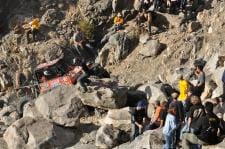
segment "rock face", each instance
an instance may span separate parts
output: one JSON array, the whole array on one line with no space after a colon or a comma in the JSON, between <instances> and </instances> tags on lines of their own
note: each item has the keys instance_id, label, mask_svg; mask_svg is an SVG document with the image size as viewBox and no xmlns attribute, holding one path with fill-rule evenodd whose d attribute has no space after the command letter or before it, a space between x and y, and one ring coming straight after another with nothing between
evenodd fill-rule
<instances>
[{"instance_id":1,"label":"rock face","mask_svg":"<svg viewBox=\"0 0 225 149\"><path fill-rule=\"evenodd\" d=\"M92 80L88 87L88 91L85 93L83 93L79 91L77 93L79 98L82 100L83 104L98 108L105 109L116 109L124 107L126 103L127 97L127 89L124 87L119 87L115 81L111 79L92 79Z\"/></svg>"},{"instance_id":2,"label":"rock face","mask_svg":"<svg viewBox=\"0 0 225 149\"><path fill-rule=\"evenodd\" d=\"M112 126L121 130L123 130L127 132L128 131L131 129L131 112L130 114L131 109L128 107L125 108L112 110L109 110L106 116L101 120L100 121L101 125L103 125L107 124L112 125Z\"/></svg>"},{"instance_id":3,"label":"rock face","mask_svg":"<svg viewBox=\"0 0 225 149\"><path fill-rule=\"evenodd\" d=\"M64 148L68 145L74 140L75 136L72 132L64 129L54 124L47 121L48 120L41 119L35 120L29 117L25 117L17 121L10 126L5 132L3 137L7 144L9 149L38 148L42 149L49 148Z\"/></svg>"},{"instance_id":4,"label":"rock face","mask_svg":"<svg viewBox=\"0 0 225 149\"><path fill-rule=\"evenodd\" d=\"M135 138L135 140L130 143L126 143L116 147L113 149L161 149L163 144L162 139L162 130L158 129L156 130L151 131L153 130L151 130L144 132L144 134Z\"/></svg>"},{"instance_id":5,"label":"rock face","mask_svg":"<svg viewBox=\"0 0 225 149\"><path fill-rule=\"evenodd\" d=\"M139 51L139 55L140 54L146 57L154 57L160 54L162 50L162 47L158 40L152 40L148 41L145 45L144 43L143 48Z\"/></svg>"},{"instance_id":6,"label":"rock face","mask_svg":"<svg viewBox=\"0 0 225 149\"><path fill-rule=\"evenodd\" d=\"M97 132L96 137L95 145L100 148L111 148L117 145L119 136L119 130L112 127L112 125L103 125L103 126L99 128Z\"/></svg>"},{"instance_id":7,"label":"rock face","mask_svg":"<svg viewBox=\"0 0 225 149\"><path fill-rule=\"evenodd\" d=\"M79 117L80 115L83 111L83 105L80 99L78 99L76 94L75 91L76 91L74 86L62 86L55 89L54 89L46 94L42 95L37 98L35 102L35 106L37 110L44 118L49 119L50 119L57 124L60 125L68 127L73 127L78 125L79 123Z\"/></svg>"}]
</instances>

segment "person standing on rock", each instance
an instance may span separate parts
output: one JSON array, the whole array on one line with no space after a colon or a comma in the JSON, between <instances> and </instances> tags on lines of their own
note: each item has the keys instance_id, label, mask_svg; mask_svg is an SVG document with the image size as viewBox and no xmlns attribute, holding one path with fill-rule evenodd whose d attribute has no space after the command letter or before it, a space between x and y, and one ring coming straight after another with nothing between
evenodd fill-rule
<instances>
[{"instance_id":1,"label":"person standing on rock","mask_svg":"<svg viewBox=\"0 0 225 149\"><path fill-rule=\"evenodd\" d=\"M39 31L40 26L40 22L39 18L38 18L34 16L32 18L33 20L29 23L30 27L30 30L27 31L27 42L29 43L30 40L29 35L32 34L33 40L34 41L36 41L37 38L36 38Z\"/></svg>"},{"instance_id":2,"label":"person standing on rock","mask_svg":"<svg viewBox=\"0 0 225 149\"><path fill-rule=\"evenodd\" d=\"M147 102L146 100L142 100L138 102L135 110L133 114L132 112L132 119L131 130L132 128L131 132L130 141L132 141L138 136L142 134L144 129L147 117L147 112L146 110L147 106Z\"/></svg>"},{"instance_id":3,"label":"person standing on rock","mask_svg":"<svg viewBox=\"0 0 225 149\"><path fill-rule=\"evenodd\" d=\"M94 55L94 49L88 41L85 36L83 32L82 32L80 27L78 27L77 26L76 31L73 36L73 39L75 47L76 52L80 55L78 56L83 56L84 52L86 54L90 54L91 52L91 56L94 57L95 53Z\"/></svg>"},{"instance_id":4,"label":"person standing on rock","mask_svg":"<svg viewBox=\"0 0 225 149\"><path fill-rule=\"evenodd\" d=\"M114 27L115 31L118 31L122 29L123 28L124 20L121 14L122 13L118 13L116 17L114 19Z\"/></svg>"}]
</instances>

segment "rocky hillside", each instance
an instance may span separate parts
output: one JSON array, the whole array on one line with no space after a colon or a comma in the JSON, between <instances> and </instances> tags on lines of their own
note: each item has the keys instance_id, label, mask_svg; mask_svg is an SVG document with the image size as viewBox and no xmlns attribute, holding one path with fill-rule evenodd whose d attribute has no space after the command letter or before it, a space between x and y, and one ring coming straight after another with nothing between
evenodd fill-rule
<instances>
[{"instance_id":1,"label":"rocky hillside","mask_svg":"<svg viewBox=\"0 0 225 149\"><path fill-rule=\"evenodd\" d=\"M161 84L154 82L160 81L171 85L177 89L177 80L180 73L190 74L195 59L202 58L207 61L205 68L207 79L207 88L211 88L208 84L211 80L216 83L217 88L213 88L212 97L216 97L222 94L221 74L224 70L225 52L225 2L214 0L205 1L205 5L200 5L196 12L189 11L173 15L167 13L155 12L153 21L152 34L150 35L142 31L136 26L135 21L139 7L138 0L29 0L0 0L0 7L0 124L0 148L6 149L29 148L66 148L70 149L109 148L123 149L128 148L161 148L162 143L161 130L153 131L148 131L133 142L125 143L129 140L130 122L130 111L136 102L146 96L150 102L158 98L166 99L160 89ZM65 61L69 61L78 56L74 51L71 39L77 25L81 27L89 38L94 41L93 45L98 52L98 56L90 59L105 67L111 73L112 79L99 79L93 78L87 93L81 93L76 87L62 86L36 98L31 92L18 87L32 85L34 70L41 63L51 61L63 55ZM40 18L41 22L40 32L41 36L37 42L27 43L26 38L26 31L22 26L30 21L34 15ZM125 19L125 29L117 32L113 31L113 24L114 10L122 12ZM29 98L29 102L20 104L23 98ZM224 148L224 144L222 143L215 147ZM18 76L25 76L19 82ZM148 109L149 115L152 113L152 109ZM146 89L150 87L150 94Z\"/></svg>"}]
</instances>

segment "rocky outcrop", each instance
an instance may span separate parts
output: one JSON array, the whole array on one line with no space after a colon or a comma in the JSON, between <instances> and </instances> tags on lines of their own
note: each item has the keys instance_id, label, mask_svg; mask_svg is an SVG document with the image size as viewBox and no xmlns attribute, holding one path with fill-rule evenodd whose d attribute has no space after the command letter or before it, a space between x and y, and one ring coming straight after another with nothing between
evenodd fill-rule
<instances>
[{"instance_id":1,"label":"rocky outcrop","mask_svg":"<svg viewBox=\"0 0 225 149\"><path fill-rule=\"evenodd\" d=\"M0 122L2 122L5 126L9 126L18 119L19 119L19 114L17 112L15 107L11 106L5 106L4 108L0 110Z\"/></svg>"},{"instance_id":2,"label":"rocky outcrop","mask_svg":"<svg viewBox=\"0 0 225 149\"><path fill-rule=\"evenodd\" d=\"M127 88L118 86L117 82L111 79L92 79L90 84L88 86L88 90L85 94L80 91L77 92L77 97L80 98L83 103L83 104L98 108L103 109L116 109L124 107L126 103L127 97Z\"/></svg>"},{"instance_id":3,"label":"rocky outcrop","mask_svg":"<svg viewBox=\"0 0 225 149\"><path fill-rule=\"evenodd\" d=\"M8 128L4 134L4 140L5 140L7 144L9 149L26 148L38 148L42 149L49 148L64 148L71 143L72 143L75 137L74 133L68 130L67 130L47 121L48 120L41 119L35 120L29 117L26 117L19 120L14 123Z\"/></svg>"}]
</instances>

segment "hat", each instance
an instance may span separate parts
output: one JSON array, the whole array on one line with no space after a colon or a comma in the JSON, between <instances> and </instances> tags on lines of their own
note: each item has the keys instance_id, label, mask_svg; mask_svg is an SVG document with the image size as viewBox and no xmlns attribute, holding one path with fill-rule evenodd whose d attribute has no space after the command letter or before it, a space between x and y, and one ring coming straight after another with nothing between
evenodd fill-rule
<instances>
[{"instance_id":1,"label":"hat","mask_svg":"<svg viewBox=\"0 0 225 149\"><path fill-rule=\"evenodd\" d=\"M137 108L146 108L147 106L147 101L146 100L142 100L137 103Z\"/></svg>"},{"instance_id":2,"label":"hat","mask_svg":"<svg viewBox=\"0 0 225 149\"><path fill-rule=\"evenodd\" d=\"M118 13L117 16L120 17L122 16L121 13Z\"/></svg>"}]
</instances>

